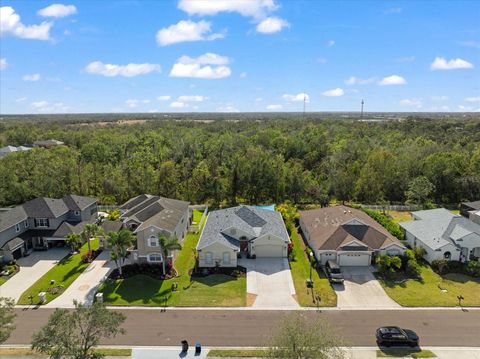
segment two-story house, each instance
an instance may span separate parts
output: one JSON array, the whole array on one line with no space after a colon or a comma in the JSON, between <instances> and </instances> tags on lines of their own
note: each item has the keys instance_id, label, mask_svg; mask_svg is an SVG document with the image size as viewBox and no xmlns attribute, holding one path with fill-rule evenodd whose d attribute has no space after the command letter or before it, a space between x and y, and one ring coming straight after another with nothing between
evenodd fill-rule
<instances>
[{"instance_id":1,"label":"two-story house","mask_svg":"<svg viewBox=\"0 0 480 359\"><path fill-rule=\"evenodd\" d=\"M189 202L146 194L142 194L129 200L120 207L122 214L121 221L136 234L137 241L135 247L131 250L133 261L140 263L144 262L161 264L163 261L162 253L159 242L159 237L164 236L168 238L177 238L180 244L182 243L187 233L191 218L191 212L189 208Z\"/></svg>"},{"instance_id":2,"label":"two-story house","mask_svg":"<svg viewBox=\"0 0 480 359\"><path fill-rule=\"evenodd\" d=\"M52 246L64 245L68 233L81 233L85 224L94 222L97 218L97 199L73 195L68 195L61 199L43 198L36 198L16 207L0 212L0 255L5 262L22 257L25 253L34 250L45 250Z\"/></svg>"}]
</instances>

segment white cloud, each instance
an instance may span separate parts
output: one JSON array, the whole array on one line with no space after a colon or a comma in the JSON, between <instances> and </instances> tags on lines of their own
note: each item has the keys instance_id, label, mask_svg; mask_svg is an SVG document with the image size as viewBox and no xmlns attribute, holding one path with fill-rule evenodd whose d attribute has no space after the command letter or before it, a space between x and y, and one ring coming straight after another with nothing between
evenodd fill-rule
<instances>
[{"instance_id":1,"label":"white cloud","mask_svg":"<svg viewBox=\"0 0 480 359\"><path fill-rule=\"evenodd\" d=\"M448 96L442 95L440 96L431 96L431 99L434 101L446 101L450 98Z\"/></svg>"},{"instance_id":2,"label":"white cloud","mask_svg":"<svg viewBox=\"0 0 480 359\"><path fill-rule=\"evenodd\" d=\"M334 40L330 40L327 42L327 46L330 47L334 46L336 42Z\"/></svg>"},{"instance_id":3,"label":"white cloud","mask_svg":"<svg viewBox=\"0 0 480 359\"><path fill-rule=\"evenodd\" d=\"M414 56L402 56L404 57L400 57L395 60L398 62L411 62L415 61L416 57Z\"/></svg>"},{"instance_id":4,"label":"white cloud","mask_svg":"<svg viewBox=\"0 0 480 359\"><path fill-rule=\"evenodd\" d=\"M444 70L465 69L469 69L475 67L471 63L465 60L458 58L447 61L445 58L441 57L436 57L430 67L431 70Z\"/></svg>"},{"instance_id":5,"label":"white cloud","mask_svg":"<svg viewBox=\"0 0 480 359\"><path fill-rule=\"evenodd\" d=\"M161 95L163 96L158 96L157 99L159 101L167 101L171 100L171 96L167 95Z\"/></svg>"},{"instance_id":6,"label":"white cloud","mask_svg":"<svg viewBox=\"0 0 480 359\"><path fill-rule=\"evenodd\" d=\"M230 76L231 72L230 68L226 66L229 62L229 58L212 53L207 53L196 58L192 58L188 56L181 56L173 66L170 72L170 77L185 77L209 79L218 79Z\"/></svg>"},{"instance_id":7,"label":"white cloud","mask_svg":"<svg viewBox=\"0 0 480 359\"><path fill-rule=\"evenodd\" d=\"M480 42L476 41L461 41L458 43L462 46L470 47L479 49L480 47Z\"/></svg>"},{"instance_id":8,"label":"white cloud","mask_svg":"<svg viewBox=\"0 0 480 359\"><path fill-rule=\"evenodd\" d=\"M50 39L49 32L53 24L52 22L43 22L38 25L33 25L27 26L22 23L19 15L15 11L12 7L8 6L0 7L0 35L10 34L16 37L25 39L48 40Z\"/></svg>"},{"instance_id":9,"label":"white cloud","mask_svg":"<svg viewBox=\"0 0 480 359\"><path fill-rule=\"evenodd\" d=\"M198 15L202 16L207 15L215 15L222 12L236 12L244 16L249 17L260 18L264 17L269 13L276 10L278 7L274 0L216 0L212 1L198 0L179 0L178 8L186 12L190 15Z\"/></svg>"},{"instance_id":10,"label":"white cloud","mask_svg":"<svg viewBox=\"0 0 480 359\"><path fill-rule=\"evenodd\" d=\"M104 64L100 61L94 61L86 66L85 71L88 73L106 76L107 77L121 76L128 77L132 77L147 74L153 72L161 72L161 66L157 64L151 64L147 63L139 64L132 63L125 65Z\"/></svg>"},{"instance_id":11,"label":"white cloud","mask_svg":"<svg viewBox=\"0 0 480 359\"><path fill-rule=\"evenodd\" d=\"M480 102L480 97L467 97L469 98L465 98L464 101L466 102L473 103Z\"/></svg>"},{"instance_id":12,"label":"white cloud","mask_svg":"<svg viewBox=\"0 0 480 359\"><path fill-rule=\"evenodd\" d=\"M49 6L39 10L37 14L43 17L51 17L60 18L75 14L77 13L77 8L73 5L53 4Z\"/></svg>"},{"instance_id":13,"label":"white cloud","mask_svg":"<svg viewBox=\"0 0 480 359\"><path fill-rule=\"evenodd\" d=\"M226 105L228 106L223 106L216 108L217 112L239 112L239 110L235 107L232 105Z\"/></svg>"},{"instance_id":14,"label":"white cloud","mask_svg":"<svg viewBox=\"0 0 480 359\"><path fill-rule=\"evenodd\" d=\"M337 88L333 89L323 92L322 95L329 97L336 97L343 96L344 94L344 90L340 88Z\"/></svg>"},{"instance_id":15,"label":"white cloud","mask_svg":"<svg viewBox=\"0 0 480 359\"><path fill-rule=\"evenodd\" d=\"M247 77L247 73L245 72L241 72L243 73L240 73L239 77L242 78L246 78Z\"/></svg>"},{"instance_id":16,"label":"white cloud","mask_svg":"<svg viewBox=\"0 0 480 359\"><path fill-rule=\"evenodd\" d=\"M255 100L255 102L262 102L263 100L263 98L259 97L258 96Z\"/></svg>"},{"instance_id":17,"label":"white cloud","mask_svg":"<svg viewBox=\"0 0 480 359\"><path fill-rule=\"evenodd\" d=\"M133 108L138 107L140 101L136 99L129 99L125 101L125 104L128 106L126 107Z\"/></svg>"},{"instance_id":18,"label":"white cloud","mask_svg":"<svg viewBox=\"0 0 480 359\"><path fill-rule=\"evenodd\" d=\"M61 102L54 103L52 104L46 101L36 101L38 102L33 102L29 105L39 112L43 112L52 113L57 112L57 113L61 112L65 112L69 110L70 108L63 103Z\"/></svg>"},{"instance_id":19,"label":"white cloud","mask_svg":"<svg viewBox=\"0 0 480 359\"><path fill-rule=\"evenodd\" d=\"M208 97L197 95L181 95L183 96L179 96L177 100L179 102L202 102L208 99L206 98Z\"/></svg>"},{"instance_id":20,"label":"white cloud","mask_svg":"<svg viewBox=\"0 0 480 359\"><path fill-rule=\"evenodd\" d=\"M156 35L156 40L159 46L164 46L171 45L171 44L183 42L202 41L210 41L224 37L224 34L218 33L210 34L211 30L211 23L203 20L196 22L189 20L183 20L175 24L163 29L159 30Z\"/></svg>"},{"instance_id":21,"label":"white cloud","mask_svg":"<svg viewBox=\"0 0 480 359\"><path fill-rule=\"evenodd\" d=\"M170 104L170 107L175 108L183 108L188 106L189 105L184 103L184 102L175 101Z\"/></svg>"},{"instance_id":22,"label":"white cloud","mask_svg":"<svg viewBox=\"0 0 480 359\"><path fill-rule=\"evenodd\" d=\"M3 70L7 68L8 66L8 64L6 58L0 58L0 70Z\"/></svg>"},{"instance_id":23,"label":"white cloud","mask_svg":"<svg viewBox=\"0 0 480 359\"><path fill-rule=\"evenodd\" d=\"M266 34L270 34L275 33L280 31L285 27L290 27L290 25L286 20L276 17L267 17L267 18L263 20L258 24L257 23L256 29L258 32Z\"/></svg>"},{"instance_id":24,"label":"white cloud","mask_svg":"<svg viewBox=\"0 0 480 359\"><path fill-rule=\"evenodd\" d=\"M422 103L421 99L404 99L398 102L401 104L399 105L411 107L420 108L422 107Z\"/></svg>"},{"instance_id":25,"label":"white cloud","mask_svg":"<svg viewBox=\"0 0 480 359\"><path fill-rule=\"evenodd\" d=\"M398 75L390 75L392 76L385 77L378 82L378 84L382 86L389 85L403 85L407 83L405 79L402 77Z\"/></svg>"},{"instance_id":26,"label":"white cloud","mask_svg":"<svg viewBox=\"0 0 480 359\"><path fill-rule=\"evenodd\" d=\"M35 74L28 74L23 76L22 79L25 81L30 81L32 82L39 81L41 76L37 73Z\"/></svg>"},{"instance_id":27,"label":"white cloud","mask_svg":"<svg viewBox=\"0 0 480 359\"><path fill-rule=\"evenodd\" d=\"M327 63L327 59L325 58L318 58L317 61L318 63L323 64Z\"/></svg>"},{"instance_id":28,"label":"white cloud","mask_svg":"<svg viewBox=\"0 0 480 359\"><path fill-rule=\"evenodd\" d=\"M23 102L27 100L29 98L25 97L22 97L18 98L14 101L19 102Z\"/></svg>"},{"instance_id":29,"label":"white cloud","mask_svg":"<svg viewBox=\"0 0 480 359\"><path fill-rule=\"evenodd\" d=\"M279 110L283 108L284 107L280 104L273 104L266 106L266 109L269 110Z\"/></svg>"},{"instance_id":30,"label":"white cloud","mask_svg":"<svg viewBox=\"0 0 480 359\"><path fill-rule=\"evenodd\" d=\"M402 12L402 8L398 7L392 7L394 8L390 8L384 11L384 14L398 14Z\"/></svg>"},{"instance_id":31,"label":"white cloud","mask_svg":"<svg viewBox=\"0 0 480 359\"><path fill-rule=\"evenodd\" d=\"M303 93L293 94L283 94L282 97L285 100L291 102L303 102L305 99L305 102L309 102L310 98L308 94L301 92Z\"/></svg>"},{"instance_id":32,"label":"white cloud","mask_svg":"<svg viewBox=\"0 0 480 359\"><path fill-rule=\"evenodd\" d=\"M376 81L376 78L374 77L369 78L365 79L360 78L353 76L352 75L349 79L345 80L345 83L348 85L361 85L368 84L372 83Z\"/></svg>"},{"instance_id":33,"label":"white cloud","mask_svg":"<svg viewBox=\"0 0 480 359\"><path fill-rule=\"evenodd\" d=\"M476 108L469 106L458 105L458 110L464 112L480 112L480 108Z\"/></svg>"}]
</instances>

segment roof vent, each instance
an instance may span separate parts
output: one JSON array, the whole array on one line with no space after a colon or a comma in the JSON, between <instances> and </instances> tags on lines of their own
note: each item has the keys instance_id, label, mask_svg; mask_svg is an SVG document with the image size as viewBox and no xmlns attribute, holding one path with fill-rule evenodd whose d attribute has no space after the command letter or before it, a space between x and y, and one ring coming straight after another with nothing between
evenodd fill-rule
<instances>
[{"instance_id":1,"label":"roof vent","mask_svg":"<svg viewBox=\"0 0 480 359\"><path fill-rule=\"evenodd\" d=\"M347 214L347 212L348 211L344 210L344 214Z\"/></svg>"}]
</instances>

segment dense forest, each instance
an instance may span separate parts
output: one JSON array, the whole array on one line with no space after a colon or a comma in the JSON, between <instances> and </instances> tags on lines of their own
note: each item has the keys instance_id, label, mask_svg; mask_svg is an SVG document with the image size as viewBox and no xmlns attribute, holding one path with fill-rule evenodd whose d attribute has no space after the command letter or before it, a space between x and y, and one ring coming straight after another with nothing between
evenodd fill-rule
<instances>
[{"instance_id":1,"label":"dense forest","mask_svg":"<svg viewBox=\"0 0 480 359\"><path fill-rule=\"evenodd\" d=\"M183 119L161 119L128 123L108 122L79 123L67 120L61 121L18 119L0 121L0 146L29 144L36 140L53 138L65 142L65 146L49 149L38 149L10 154L0 159L0 207L17 204L38 196L60 197L69 193L98 197L105 204L120 203L139 193L149 193L188 200L194 203L231 204L242 202L255 203L279 203L290 200L296 203L327 203L333 201L352 201L360 203L416 203L455 204L463 200L480 199L480 118L436 119L409 117L405 119L370 122L347 119L327 119L317 120L309 118L228 120L190 121L185 114ZM104 121L99 115L94 121Z\"/></svg>"}]
</instances>

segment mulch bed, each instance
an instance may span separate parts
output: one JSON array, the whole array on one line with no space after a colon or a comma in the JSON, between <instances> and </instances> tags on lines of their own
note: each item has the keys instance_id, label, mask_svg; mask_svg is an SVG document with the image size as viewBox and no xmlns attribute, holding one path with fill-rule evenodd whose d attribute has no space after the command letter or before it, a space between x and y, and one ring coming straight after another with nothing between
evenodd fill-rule
<instances>
[{"instance_id":1,"label":"mulch bed","mask_svg":"<svg viewBox=\"0 0 480 359\"><path fill-rule=\"evenodd\" d=\"M196 267L191 273L191 277L205 277L212 274L221 274L230 276L235 278L242 277L246 277L246 268L240 266L235 267L237 268L214 267L210 268L200 268Z\"/></svg>"},{"instance_id":2,"label":"mulch bed","mask_svg":"<svg viewBox=\"0 0 480 359\"><path fill-rule=\"evenodd\" d=\"M141 263L142 264L136 263L122 266L122 277L116 267L107 278L115 280L118 279L124 279L132 277L139 274L147 275L155 279L166 280L174 278L178 276L177 272L173 267L164 277L163 272L162 265L157 264Z\"/></svg>"}]
</instances>

